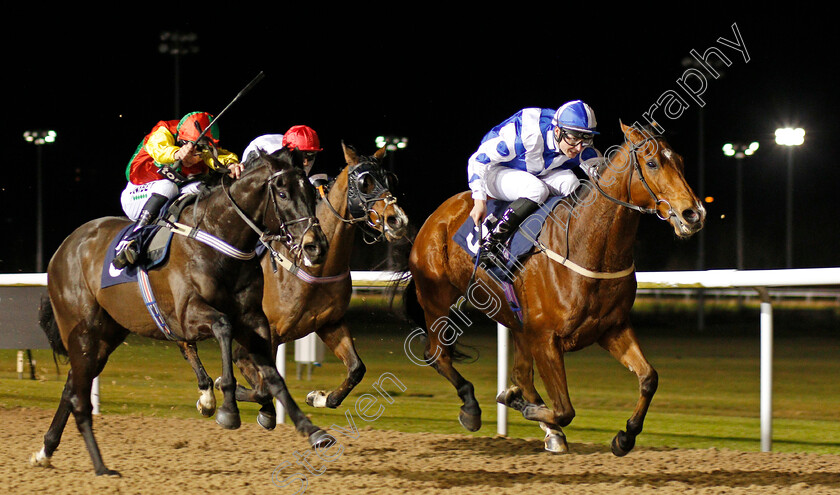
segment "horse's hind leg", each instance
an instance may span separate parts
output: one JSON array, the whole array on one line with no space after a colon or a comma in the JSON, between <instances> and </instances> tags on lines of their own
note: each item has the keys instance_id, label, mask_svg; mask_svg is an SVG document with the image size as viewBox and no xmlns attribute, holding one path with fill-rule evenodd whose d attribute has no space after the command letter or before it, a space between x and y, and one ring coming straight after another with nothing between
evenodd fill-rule
<instances>
[{"instance_id":1,"label":"horse's hind leg","mask_svg":"<svg viewBox=\"0 0 840 495\"><path fill-rule=\"evenodd\" d=\"M183 356L190 364L196 376L200 396L196 403L197 410L205 417L210 417L215 413L216 405L216 401L213 389L213 381L206 371L199 357L196 343L192 342L177 342L178 346Z\"/></svg>"},{"instance_id":2,"label":"horse's hind leg","mask_svg":"<svg viewBox=\"0 0 840 495\"><path fill-rule=\"evenodd\" d=\"M311 391L306 398L306 402L311 406L318 407L337 408L349 394L362 380L366 372L366 368L358 355L348 328L343 318L340 322L322 327L316 331L318 335L324 342L345 365L347 369L347 377L339 387L328 394L324 391Z\"/></svg>"},{"instance_id":3,"label":"horse's hind leg","mask_svg":"<svg viewBox=\"0 0 840 495\"><path fill-rule=\"evenodd\" d=\"M634 448L637 435L641 433L647 411L658 386L658 374L643 355L632 327L626 326L605 334L599 339L599 344L609 352L626 367L636 374L639 380L640 396L632 416L627 422L625 431L619 431L611 443L612 452L617 456L624 456Z\"/></svg>"},{"instance_id":4,"label":"horse's hind leg","mask_svg":"<svg viewBox=\"0 0 840 495\"><path fill-rule=\"evenodd\" d=\"M72 381L72 371L69 371L65 386L62 393L60 403L49 428L44 437L44 443L42 449L36 453L33 453L30 458L30 464L34 466L47 467L51 467L51 457L60 444L61 438L67 422L72 411L71 401L73 388Z\"/></svg>"},{"instance_id":5,"label":"horse's hind leg","mask_svg":"<svg viewBox=\"0 0 840 495\"><path fill-rule=\"evenodd\" d=\"M87 327L83 324L77 325L68 338L68 351L71 367L61 401L45 438L44 447L30 459L31 463L42 466L49 465L49 459L58 446L64 428L71 412L76 419L77 427L85 442L97 475L112 475L119 476L119 472L108 469L103 462L100 449L93 434L91 392L93 379L101 373L111 352L124 340L128 332L115 324L101 310L96 323ZM102 330L94 335L88 328L98 327Z\"/></svg>"}]
</instances>

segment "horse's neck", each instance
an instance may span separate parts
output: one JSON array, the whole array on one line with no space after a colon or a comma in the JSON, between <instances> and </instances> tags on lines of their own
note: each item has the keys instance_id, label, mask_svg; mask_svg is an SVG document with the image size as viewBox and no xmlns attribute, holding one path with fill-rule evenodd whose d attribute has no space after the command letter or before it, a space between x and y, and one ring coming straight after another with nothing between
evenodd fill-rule
<instances>
[{"instance_id":1,"label":"horse's neck","mask_svg":"<svg viewBox=\"0 0 840 495\"><path fill-rule=\"evenodd\" d=\"M589 178L580 185L590 189L587 196L577 202L573 213L568 219L569 258L573 261L590 269L604 271L617 271L627 268L633 261L633 249L640 217L639 213L611 201L595 189ZM615 198L628 202L628 190L630 167L622 172L606 171L598 182L611 184L603 188L606 193ZM554 229L553 238L556 243L559 236L566 237L566 231L563 227ZM565 247L566 242L564 238L557 244Z\"/></svg>"},{"instance_id":2,"label":"horse's neck","mask_svg":"<svg viewBox=\"0 0 840 495\"><path fill-rule=\"evenodd\" d=\"M355 232L355 224L346 223L336 216L336 212L342 218L348 218L348 203L347 199L348 185L348 168L346 167L335 180L326 198L330 205L320 204L317 210L317 216L322 229L329 241L329 247L327 259L324 263L324 275L330 275L345 271L349 265Z\"/></svg>"},{"instance_id":3,"label":"horse's neck","mask_svg":"<svg viewBox=\"0 0 840 495\"><path fill-rule=\"evenodd\" d=\"M220 185L213 189L209 196L194 203L193 207L199 218L199 223L196 227L220 239L242 251L249 252L254 249L259 238L259 233L255 232L240 216L228 198L223 188L227 188L233 200L248 218L257 226L262 225L267 198L258 185L265 180L262 174L252 173L225 185Z\"/></svg>"}]
</instances>

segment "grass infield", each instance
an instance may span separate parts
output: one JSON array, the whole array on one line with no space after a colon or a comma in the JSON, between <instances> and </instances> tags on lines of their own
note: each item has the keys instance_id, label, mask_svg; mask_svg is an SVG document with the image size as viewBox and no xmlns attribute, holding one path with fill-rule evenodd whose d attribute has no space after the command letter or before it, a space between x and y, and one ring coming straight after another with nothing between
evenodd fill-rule
<instances>
[{"instance_id":1,"label":"grass infield","mask_svg":"<svg viewBox=\"0 0 840 495\"><path fill-rule=\"evenodd\" d=\"M760 451L759 388L759 332L757 308L726 308L720 317L712 307L702 331L697 330L692 310L670 311L636 305L634 320L644 353L659 373L659 388L636 446L652 448L709 448ZM297 378L293 346L287 346L287 383L297 402L318 426L346 425L345 411L352 411L358 428L388 429L409 432L459 433L476 436L496 435L496 326L479 316L460 339L479 353L477 361L457 365L462 374L473 383L483 412L483 426L477 433L469 433L456 422L460 403L453 387L432 369L415 365L407 358L402 345L413 327L379 311L374 302L356 299L349 319L359 353L368 368L366 378L337 410L315 409L305 405L304 398L311 389L333 390L345 377L345 366L329 352L307 381L306 369ZM773 451L840 454L840 336L836 309L775 312L773 387ZM198 397L195 376L173 344L131 336L113 355L100 378L101 414L130 414L201 419L194 405ZM638 379L597 345L565 356L571 401L578 415L565 430L570 443L608 444L630 416L638 396ZM0 407L56 409L69 366L59 361L57 374L51 350L33 350L38 379L17 379L15 350L0 350ZM406 390L385 381L392 404L380 398L381 416L368 422L355 413L355 401L364 394L378 394L372 385L384 373L392 373ZM508 437L543 438L537 425L508 410ZM219 376L219 350L214 340L200 343L200 354L211 376ZM255 421L257 406L240 402L242 421ZM49 425L44 423L42 431L32 431L34 437L41 437ZM537 389L548 400L540 381ZM209 418L208 428L219 427Z\"/></svg>"}]
</instances>

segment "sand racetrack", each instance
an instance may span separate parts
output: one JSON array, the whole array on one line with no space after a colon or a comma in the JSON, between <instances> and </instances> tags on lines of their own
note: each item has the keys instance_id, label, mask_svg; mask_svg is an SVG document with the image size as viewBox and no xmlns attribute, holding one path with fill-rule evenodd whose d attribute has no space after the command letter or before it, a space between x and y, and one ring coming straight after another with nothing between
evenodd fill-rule
<instances>
[{"instance_id":1,"label":"sand racetrack","mask_svg":"<svg viewBox=\"0 0 840 495\"><path fill-rule=\"evenodd\" d=\"M225 431L212 421L130 416L95 416L95 429L107 466L121 472L122 477L96 477L72 416L50 469L30 467L28 456L39 449L53 412L39 409L0 409L0 467L0 489L3 494L34 493L66 494L155 493L302 493L302 478L306 477L305 493L367 494L372 493L453 494L537 493L613 494L638 493L725 493L729 494L840 493L840 455L763 453L716 450L637 449L623 459L612 456L607 446L570 443L571 454L554 456L542 450L542 439L513 439L433 434L410 434L370 429L358 429L354 439L331 427L337 443L319 458L288 424L267 433L254 423L245 424L237 431Z\"/></svg>"}]
</instances>

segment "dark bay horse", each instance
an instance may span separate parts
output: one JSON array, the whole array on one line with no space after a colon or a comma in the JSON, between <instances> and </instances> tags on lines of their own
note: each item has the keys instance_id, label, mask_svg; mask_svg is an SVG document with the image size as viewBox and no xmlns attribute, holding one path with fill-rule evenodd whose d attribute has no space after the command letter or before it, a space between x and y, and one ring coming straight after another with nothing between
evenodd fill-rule
<instances>
[{"instance_id":1,"label":"dark bay horse","mask_svg":"<svg viewBox=\"0 0 840 495\"><path fill-rule=\"evenodd\" d=\"M671 224L678 238L688 238L702 228L706 212L683 176L683 160L661 136L621 124L625 142L609 150L597 174L583 181L575 193L557 205L539 234L537 251L523 261L512 283L521 311L521 323L509 306L501 283L475 267L472 258L451 239L458 228L465 222L473 204L469 193L461 193L447 200L429 217L417 235L408 261L412 277L406 295L407 312L426 332L425 360L454 385L463 403L458 419L468 430L475 431L481 427L480 410L472 385L452 366L454 347L451 330L447 333L450 312L463 296L493 319L511 329L514 357L510 388L499 395L498 401L522 412L525 418L541 422L541 426L559 437L559 444L547 449L562 452L568 449L560 428L569 424L575 415L568 393L563 354L598 343L639 377L640 397L625 430L618 433L611 444L614 455L626 455L634 446L658 382L658 374L645 358L628 318L637 292L632 250L642 212L654 214ZM534 385L534 361L554 407L547 408Z\"/></svg>"},{"instance_id":2,"label":"dark bay horse","mask_svg":"<svg viewBox=\"0 0 840 495\"><path fill-rule=\"evenodd\" d=\"M347 368L347 377L339 387L332 391L312 391L305 400L310 406L336 408L362 379L366 369L356 350L345 317L352 294L352 281L350 277L350 261L355 235L359 227L370 241L395 241L405 236L409 221L393 196L394 178L380 165L386 149L379 149L372 157L359 155L353 148L343 145L346 165L329 186L318 187L323 199L317 204L316 215L329 243L329 250L323 263L318 268L306 268L308 276L302 277L280 267L272 257L281 253L272 253L263 257L262 266L265 283L263 308L272 328L272 350L276 352L278 344L290 342L315 332ZM262 403L257 422L267 429L273 429L276 423L275 410L269 395L262 391L260 375L247 355L235 351L236 362L245 377L255 387L252 391L238 386L236 400ZM181 343L182 350L196 373L202 398L196 406L204 416L212 415L214 402L211 380L198 359L194 344ZM296 425L302 414L297 407L286 407L290 417Z\"/></svg>"},{"instance_id":3,"label":"dark bay horse","mask_svg":"<svg viewBox=\"0 0 840 495\"><path fill-rule=\"evenodd\" d=\"M262 154L235 182L222 175L222 183L212 187L184 210L180 218L199 231L195 238L173 235L166 264L147 273L161 314L175 339L190 342L211 338L219 340L223 373L220 386L225 398L216 420L225 428L238 428L240 421L236 400L231 348L234 339L249 352L274 397L282 398L286 387L271 361L269 326L261 307L263 276L256 256L250 256L259 239L277 235L300 244L300 250L314 264L321 263L328 249L327 241L314 216L315 190L305 177L300 155L289 152L277 158ZM43 448L29 459L33 465L48 465L72 412L98 474L119 474L105 466L93 433L90 396L92 380L101 373L111 352L131 333L157 339L166 339L144 304L138 284L132 283L102 288L100 276L110 241L130 223L127 218L107 217L85 223L63 241L48 265L48 303L42 305L41 322L55 351L68 356L71 369L54 419L44 438ZM324 432L310 423L307 429L312 443L320 443ZM199 240L209 237L226 245L226 253Z\"/></svg>"}]
</instances>

